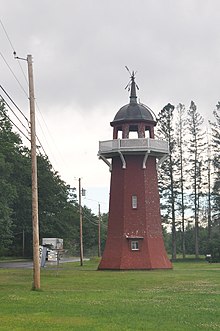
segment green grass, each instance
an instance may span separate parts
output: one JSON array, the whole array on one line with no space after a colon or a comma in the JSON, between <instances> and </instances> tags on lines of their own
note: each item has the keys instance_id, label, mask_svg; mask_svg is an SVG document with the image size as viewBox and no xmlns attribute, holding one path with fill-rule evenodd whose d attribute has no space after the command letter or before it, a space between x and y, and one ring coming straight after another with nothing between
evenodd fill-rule
<instances>
[{"instance_id":1,"label":"green grass","mask_svg":"<svg viewBox=\"0 0 220 331\"><path fill-rule=\"evenodd\" d=\"M204 261L192 262L174 263L174 269L165 271L125 271L121 272L101 271L96 271L98 260L88 261L82 268L78 263L68 263L60 265L59 269L47 267L41 271L41 285L42 291L31 291L32 281L32 269L0 269L0 330L60 330L118 330L156 330L160 331L199 330L220 330L220 264L209 264Z\"/></svg>"}]
</instances>

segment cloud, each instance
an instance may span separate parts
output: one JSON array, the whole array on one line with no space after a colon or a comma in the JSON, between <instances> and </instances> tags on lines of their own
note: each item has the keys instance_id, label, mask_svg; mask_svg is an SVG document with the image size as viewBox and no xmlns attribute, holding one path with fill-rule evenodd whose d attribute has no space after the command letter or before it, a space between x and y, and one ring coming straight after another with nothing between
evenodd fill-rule
<instances>
[{"instance_id":1,"label":"cloud","mask_svg":"<svg viewBox=\"0 0 220 331\"><path fill-rule=\"evenodd\" d=\"M28 54L33 54L34 62L35 94L41 111L68 164L67 169L60 165L61 173L69 180L75 169L81 169L86 176L88 157L91 161L91 169L96 169L98 162L96 155L98 147L98 140L112 138L112 128L108 125L120 107L129 102L129 94L124 89L129 80L129 75L123 66L127 65L132 70L137 70L137 82L140 88L138 95L142 103L146 104L157 113L169 102L177 105L180 101L188 107L191 100L194 100L203 116L208 119L219 98L218 64L220 55L220 29L219 16L220 4L218 0L207 1L203 0L148 0L127 1L87 0L47 0L41 1L25 0L17 2L9 0L1 5L1 17L11 41L19 56L24 57ZM28 114L28 98L1 58L1 84L8 90L20 107ZM1 50L9 65L27 92L27 84L23 76L27 71L26 63L21 61L24 74L12 55L12 48L5 35L4 31L0 28ZM69 164L75 164L72 170ZM100 182L104 182L100 174Z\"/></svg>"}]
</instances>

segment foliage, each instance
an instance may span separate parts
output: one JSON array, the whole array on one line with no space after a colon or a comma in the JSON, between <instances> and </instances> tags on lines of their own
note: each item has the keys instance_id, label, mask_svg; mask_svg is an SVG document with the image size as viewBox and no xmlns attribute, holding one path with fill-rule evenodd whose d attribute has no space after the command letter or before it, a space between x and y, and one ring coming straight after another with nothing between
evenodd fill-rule
<instances>
[{"instance_id":1,"label":"foliage","mask_svg":"<svg viewBox=\"0 0 220 331\"><path fill-rule=\"evenodd\" d=\"M178 184L178 192L176 202L177 208L177 212L180 216L181 220L180 222L181 230L181 236L182 250L183 258L185 258L186 251L185 238L185 212L187 205L185 196L186 190L186 173L187 175L186 166L186 139L185 135L186 127L186 113L185 106L180 103L176 108L177 111L175 132L177 144L177 175L176 173Z\"/></svg>"},{"instance_id":2,"label":"foliage","mask_svg":"<svg viewBox=\"0 0 220 331\"><path fill-rule=\"evenodd\" d=\"M211 123L212 127L212 154L210 150L209 138L205 143L203 127L203 119L197 109L196 104L192 101L186 114L184 104L180 104L175 108L169 104L165 106L159 115L157 129L157 133L160 139L164 139L168 141L170 146L170 154L166 161L159 168L159 185L161 197L161 205L162 219L171 231L172 237L168 232L166 235L166 244L172 254L172 259L175 255L175 241L176 243L176 253L182 252L183 256L188 253L195 253L197 258L201 252L205 254L212 251L214 256L218 250L218 241L217 237L220 238L220 233L216 232L215 228L219 226L220 222L220 165L219 158L220 136L220 103L217 104L216 109L213 113L215 120Z\"/></svg>"},{"instance_id":3,"label":"foliage","mask_svg":"<svg viewBox=\"0 0 220 331\"><path fill-rule=\"evenodd\" d=\"M166 246L174 259L176 254L201 253L205 254L211 252L218 260L220 231L218 231L220 223L220 164L219 157L220 135L220 103L218 103L214 112L214 120L211 124L212 128L212 154L207 166L207 156L204 152L201 127L203 122L201 115L197 111L195 103L191 102L186 119L184 113L185 106L180 104L175 108L169 103L160 111L157 129L158 138L168 140L170 148L170 155L160 168L159 177L162 217L164 224L164 234ZM14 132L4 104L0 100L0 255L31 256L32 252L31 178L31 163L30 150L22 144L20 136ZM47 156L39 154L38 159L39 212L40 240L44 237L60 237L64 239L64 247L73 255L79 255L79 208L76 198L76 192L67 185L53 168ZM85 255L97 255L98 247L98 218L85 206L83 210L83 239ZM108 215L103 213L101 223L101 244L103 252L107 231ZM212 160L214 171L212 174L210 166ZM207 186L208 170L211 177ZM188 133L186 133L186 120L188 128ZM210 200L207 204L207 196ZM213 210L207 210L208 206ZM169 229L172 233L170 236Z\"/></svg>"},{"instance_id":4,"label":"foliage","mask_svg":"<svg viewBox=\"0 0 220 331\"><path fill-rule=\"evenodd\" d=\"M0 254L5 254L8 250L13 238L13 225L12 218L13 210L12 206L17 194L15 185L12 179L16 160L19 154L19 147L21 142L19 138L16 134L12 132L12 127L5 110L4 103L0 100Z\"/></svg>"},{"instance_id":5,"label":"foliage","mask_svg":"<svg viewBox=\"0 0 220 331\"><path fill-rule=\"evenodd\" d=\"M212 134L212 148L213 156L214 176L213 199L214 203L213 206L213 214L214 222L220 224L220 160L219 156L220 136L220 102L217 103L216 108L213 113L215 120L214 122L211 122Z\"/></svg>"},{"instance_id":6,"label":"foliage","mask_svg":"<svg viewBox=\"0 0 220 331\"><path fill-rule=\"evenodd\" d=\"M191 194L193 203L192 208L194 211L195 233L195 254L197 258L199 255L199 206L202 187L202 161L201 154L203 145L204 146L201 126L204 121L202 117L198 112L195 104L192 100L190 107L188 111L188 121L189 143L188 147L189 159L189 178L190 184L189 189L191 189Z\"/></svg>"},{"instance_id":7,"label":"foliage","mask_svg":"<svg viewBox=\"0 0 220 331\"><path fill-rule=\"evenodd\" d=\"M177 193L176 188L175 175L177 160L175 154L176 141L174 137L174 128L173 113L175 108L172 104L167 104L161 111L158 116L158 124L157 133L161 139L168 141L169 147L169 154L167 159L163 163L160 168L159 177L159 185L161 197L161 201L163 201L163 205L167 207L161 209L167 213L163 215L163 218L169 222L167 223L171 223L172 239L172 258L175 259L176 257L176 229L175 206L176 195ZM171 222L168 221L171 220Z\"/></svg>"},{"instance_id":8,"label":"foliage","mask_svg":"<svg viewBox=\"0 0 220 331\"><path fill-rule=\"evenodd\" d=\"M31 170L31 161L30 150L22 145L22 141L18 134L12 132L12 126L3 102L0 105L0 255L19 255L32 256L32 223ZM40 240L44 237L58 237L64 239L64 247L74 254L78 254L79 248L79 222L78 205L76 199L75 189L71 189L60 177L58 173L54 170L47 156L39 154L37 158L38 170L38 185L39 219ZM95 239L96 235L94 228L88 227L85 222L85 233L86 239L84 243L86 249L96 245ZM87 215L93 222L97 219L90 210L86 210Z\"/></svg>"}]
</instances>

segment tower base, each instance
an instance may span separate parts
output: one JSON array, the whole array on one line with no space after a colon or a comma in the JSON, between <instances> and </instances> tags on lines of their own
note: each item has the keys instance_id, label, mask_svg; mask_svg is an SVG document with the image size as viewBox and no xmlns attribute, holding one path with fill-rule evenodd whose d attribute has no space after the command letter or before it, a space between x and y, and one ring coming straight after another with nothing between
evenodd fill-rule
<instances>
[{"instance_id":1,"label":"tower base","mask_svg":"<svg viewBox=\"0 0 220 331\"><path fill-rule=\"evenodd\" d=\"M121 238L115 238L115 240L111 240L110 247L107 241L106 248L102 258L98 267L98 270L143 270L166 269L172 269L172 264L168 258L166 252L164 248L163 238L138 238L139 244L139 250L133 251L131 248L132 241L136 241L135 238L122 238L122 240L118 240ZM117 242L121 242L121 244L117 246Z\"/></svg>"},{"instance_id":2,"label":"tower base","mask_svg":"<svg viewBox=\"0 0 220 331\"><path fill-rule=\"evenodd\" d=\"M114 157L112 161L112 168L109 215L108 230L108 235L104 252L98 268L100 270L108 269L113 270L141 270L164 269L172 269L172 264L168 258L164 245L160 213L160 206L157 177L156 165L156 161L155 157L148 156L146 168L142 168L143 162L143 155L125 155L126 169L122 169L120 157Z\"/></svg>"}]
</instances>

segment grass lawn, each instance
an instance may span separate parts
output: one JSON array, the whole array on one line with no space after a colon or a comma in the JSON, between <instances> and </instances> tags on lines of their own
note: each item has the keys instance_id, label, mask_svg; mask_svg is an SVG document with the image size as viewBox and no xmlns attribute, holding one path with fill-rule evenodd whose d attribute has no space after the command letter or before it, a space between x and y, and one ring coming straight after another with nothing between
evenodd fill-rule
<instances>
[{"instance_id":1,"label":"grass lawn","mask_svg":"<svg viewBox=\"0 0 220 331\"><path fill-rule=\"evenodd\" d=\"M79 263L70 263L60 264L59 269L47 267L41 271L41 291L31 291L32 269L0 269L0 330L31 330L35 331L40 330L118 330L155 330L159 331L200 330L220 330L220 264L209 264L205 261L199 262L181 262L174 263L174 269L165 271L125 271L121 272L101 271L96 271L98 260L86 261L83 267L79 267Z\"/></svg>"}]
</instances>

